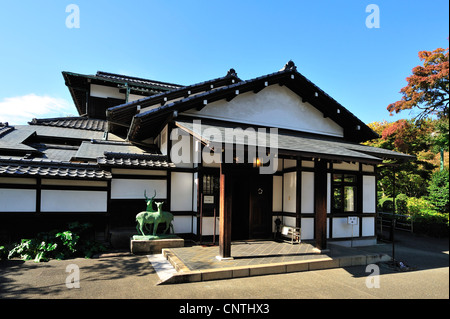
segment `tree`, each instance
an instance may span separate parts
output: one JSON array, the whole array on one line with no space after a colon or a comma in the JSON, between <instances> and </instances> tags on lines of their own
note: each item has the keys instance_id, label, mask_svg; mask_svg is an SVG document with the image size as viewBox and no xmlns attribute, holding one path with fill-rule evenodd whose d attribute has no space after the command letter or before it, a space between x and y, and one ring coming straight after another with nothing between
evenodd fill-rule
<instances>
[{"instance_id":1,"label":"tree","mask_svg":"<svg viewBox=\"0 0 450 319\"><path fill-rule=\"evenodd\" d=\"M395 112L398 113L403 110L417 108L421 110L416 119L419 121L430 116L435 115L441 118L448 118L449 112L449 48L445 49L439 48L433 51L420 51L418 55L421 61L424 61L422 66L417 66L412 69L412 75L406 78L408 84L399 91L403 96L400 101L389 104L387 108L391 115Z\"/></svg>"},{"instance_id":2,"label":"tree","mask_svg":"<svg viewBox=\"0 0 450 319\"><path fill-rule=\"evenodd\" d=\"M434 173L432 177L428 188L429 194L428 199L440 213L449 213L449 170L442 170Z\"/></svg>"},{"instance_id":3,"label":"tree","mask_svg":"<svg viewBox=\"0 0 450 319\"><path fill-rule=\"evenodd\" d=\"M427 140L435 128L434 123L437 122L430 119L427 119L417 124L414 120L400 120L391 123L387 122L374 122L367 125L382 137L365 143L364 144L405 153L416 156L415 160L400 164L396 170L395 186L397 194L405 194L409 197L420 197L427 194L427 185L435 166L427 160L426 156L430 148L430 144ZM386 196L392 197L394 189L393 186L393 171L391 167L381 167L378 171L378 182L379 190Z\"/></svg>"}]
</instances>

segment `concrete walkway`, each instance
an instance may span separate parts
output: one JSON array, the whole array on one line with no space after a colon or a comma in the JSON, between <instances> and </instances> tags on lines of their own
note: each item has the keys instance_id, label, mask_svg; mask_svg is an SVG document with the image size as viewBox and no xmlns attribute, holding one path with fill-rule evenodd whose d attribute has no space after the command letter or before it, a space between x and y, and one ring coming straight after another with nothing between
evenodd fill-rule
<instances>
[{"instance_id":1,"label":"concrete walkway","mask_svg":"<svg viewBox=\"0 0 450 319\"><path fill-rule=\"evenodd\" d=\"M187 247L164 249L162 254L176 271L171 272L169 276L166 272L160 276L161 280L160 284L166 284L192 282L255 276L334 268L363 265L392 260L389 255L378 252L371 247L370 251L364 249L364 247L354 248L345 247L334 244L328 244L329 248L324 251L319 251L310 244L305 243L295 244L273 241L233 241L231 250L233 258L229 260L221 260L217 258L219 251L219 246L194 245Z\"/></svg>"}]
</instances>

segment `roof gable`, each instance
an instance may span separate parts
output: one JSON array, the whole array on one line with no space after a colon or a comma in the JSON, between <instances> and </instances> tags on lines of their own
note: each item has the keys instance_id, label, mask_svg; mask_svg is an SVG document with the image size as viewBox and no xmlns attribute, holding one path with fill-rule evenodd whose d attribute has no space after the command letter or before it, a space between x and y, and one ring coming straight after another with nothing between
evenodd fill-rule
<instances>
[{"instance_id":1,"label":"roof gable","mask_svg":"<svg viewBox=\"0 0 450 319\"><path fill-rule=\"evenodd\" d=\"M228 103L225 99L210 103L200 110L194 108L186 111L182 114L203 118L215 119L233 122L270 127L282 128L292 130L341 137L344 135L343 128L307 102L303 102L301 98L285 86L272 85L265 88L256 94L252 92L247 92L239 95Z\"/></svg>"},{"instance_id":2,"label":"roof gable","mask_svg":"<svg viewBox=\"0 0 450 319\"><path fill-rule=\"evenodd\" d=\"M250 92L257 94L268 86L274 85L285 86L300 97L303 103L307 102L316 109L321 112L324 118L329 118L343 129L343 139L354 142L360 142L379 137L370 128L340 104L319 88L297 71L295 66L291 61L280 71L246 81L242 81L194 95L191 95L175 101L161 105L156 105L152 108L148 104L145 111L134 109L138 114L134 115L128 131L128 139L136 141L152 135L156 135L161 127L161 124L175 117L181 112L186 112L193 109L199 111L209 104L221 100L229 102L236 98L238 95ZM140 102L143 102L153 99L151 97Z\"/></svg>"}]
</instances>

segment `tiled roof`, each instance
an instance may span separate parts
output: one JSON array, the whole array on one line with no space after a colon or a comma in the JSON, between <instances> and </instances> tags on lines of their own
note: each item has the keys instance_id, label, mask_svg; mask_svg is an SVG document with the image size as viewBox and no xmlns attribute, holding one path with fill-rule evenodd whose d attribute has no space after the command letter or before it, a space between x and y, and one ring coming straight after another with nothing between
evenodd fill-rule
<instances>
[{"instance_id":1,"label":"tiled roof","mask_svg":"<svg viewBox=\"0 0 450 319\"><path fill-rule=\"evenodd\" d=\"M35 118L28 124L33 125L43 125L48 126L68 128L88 130L99 131L104 131L106 127L107 121L99 119L94 119L82 117L62 117L60 118L55 118L37 119Z\"/></svg>"},{"instance_id":2,"label":"tiled roof","mask_svg":"<svg viewBox=\"0 0 450 319\"><path fill-rule=\"evenodd\" d=\"M225 76L179 88L157 94L138 100L133 101L110 108L107 111L107 119L113 123L121 123L122 126L129 126L134 116L138 113L144 112L150 109L157 108L161 106L206 92L241 81L237 76L235 69L230 69Z\"/></svg>"},{"instance_id":3,"label":"tiled roof","mask_svg":"<svg viewBox=\"0 0 450 319\"><path fill-rule=\"evenodd\" d=\"M384 159L395 159L410 160L412 156L379 148L371 147L354 143L347 143L343 141L320 138L309 136L295 132L289 131L279 130L276 137L278 153L284 153L297 152L303 156L320 157L331 159L342 159L373 163L380 163ZM201 127L196 127L190 120L177 120L176 125L190 134L207 143L216 142L234 144L240 144L258 146L257 134L247 136L243 130L234 130L232 134L227 133L227 129L235 129L235 125L218 121L212 121L209 123L202 122ZM210 132L212 128L221 133L221 141L215 141L205 132ZM269 134L266 134L266 140L262 140L264 146L272 147ZM257 128L253 128L252 132L257 132Z\"/></svg>"},{"instance_id":4,"label":"tiled roof","mask_svg":"<svg viewBox=\"0 0 450 319\"><path fill-rule=\"evenodd\" d=\"M13 126L9 126L8 122L2 123L4 122L0 122L0 137L4 135L13 130L14 130L14 128Z\"/></svg>"},{"instance_id":5,"label":"tiled roof","mask_svg":"<svg viewBox=\"0 0 450 319\"><path fill-rule=\"evenodd\" d=\"M124 167L131 168L129 167L150 168L171 168L175 167L175 164L168 162L168 157L163 155L132 154L130 153L121 153L105 152L105 156L97 159L99 165L103 165L117 167Z\"/></svg>"},{"instance_id":6,"label":"tiled roof","mask_svg":"<svg viewBox=\"0 0 450 319\"><path fill-rule=\"evenodd\" d=\"M98 158L103 156L105 152L125 153L134 154L145 154L144 150L138 147L126 142L119 142L107 141L93 140L88 142L86 141L81 144L75 156L76 159L83 160L89 159L94 160Z\"/></svg>"},{"instance_id":7,"label":"tiled roof","mask_svg":"<svg viewBox=\"0 0 450 319\"><path fill-rule=\"evenodd\" d=\"M128 139L131 141L136 141L144 139L157 133L155 128L159 127L159 123L166 121L172 117L186 111L193 109L200 110L206 105L223 99L230 101L239 95L248 92L252 92L257 93L270 85L280 85L286 87L301 97L303 102L307 102L344 129L344 136L346 140L354 142L360 142L379 137L376 133L344 107L297 71L295 65L291 62L286 65L282 70L269 74L255 78L230 84L202 92L195 95L190 95L181 99L170 101L164 104L146 105L146 108L141 108L139 112L134 114L128 132ZM146 101L153 101L150 96Z\"/></svg>"},{"instance_id":8,"label":"tiled roof","mask_svg":"<svg viewBox=\"0 0 450 319\"><path fill-rule=\"evenodd\" d=\"M157 81L146 79L135 77L123 75L100 71L98 71L96 75L96 77L104 78L112 80L117 81L136 84L138 85L153 86L160 87L168 89L176 89L182 86L177 84L176 84Z\"/></svg>"},{"instance_id":9,"label":"tiled roof","mask_svg":"<svg viewBox=\"0 0 450 319\"><path fill-rule=\"evenodd\" d=\"M39 176L53 178L86 179L110 179L112 176L110 172L98 168L97 164L87 164L65 163L48 161L24 160L0 159L0 176L17 175Z\"/></svg>"}]
</instances>

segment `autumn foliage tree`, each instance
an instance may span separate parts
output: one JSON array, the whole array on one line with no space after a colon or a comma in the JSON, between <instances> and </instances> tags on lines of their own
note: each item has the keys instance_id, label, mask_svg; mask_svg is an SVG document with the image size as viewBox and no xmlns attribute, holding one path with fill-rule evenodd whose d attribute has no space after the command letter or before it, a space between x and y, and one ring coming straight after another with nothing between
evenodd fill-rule
<instances>
[{"instance_id":1,"label":"autumn foliage tree","mask_svg":"<svg viewBox=\"0 0 450 319\"><path fill-rule=\"evenodd\" d=\"M422 51L418 54L421 61L423 61L423 66L417 66L412 69L412 75L406 78L408 84L399 91L403 95L400 101L390 104L387 108L391 115L408 109L418 108L420 112L417 116L417 120L421 120L429 116L434 115L440 118L448 118L449 112L449 48L445 49L439 48L433 51Z\"/></svg>"}]
</instances>

